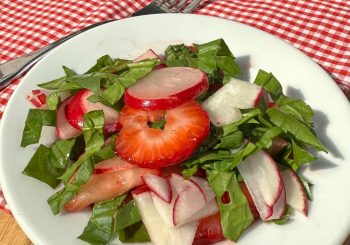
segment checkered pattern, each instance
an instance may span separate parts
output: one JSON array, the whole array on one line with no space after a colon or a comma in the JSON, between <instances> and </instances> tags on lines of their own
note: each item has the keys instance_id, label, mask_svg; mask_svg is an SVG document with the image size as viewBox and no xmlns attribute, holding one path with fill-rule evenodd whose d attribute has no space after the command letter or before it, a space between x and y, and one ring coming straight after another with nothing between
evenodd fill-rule
<instances>
[{"instance_id":1,"label":"checkered pattern","mask_svg":"<svg viewBox=\"0 0 350 245\"><path fill-rule=\"evenodd\" d=\"M350 98L350 2L346 0L334 0L330 1L318 0L204 0L195 14L215 16L244 23L270 33L286 41L309 56L328 72L343 90L347 97ZM96 22L111 19L120 19L129 15L148 4L152 0L34 0L0 0L0 63L40 48L74 31ZM0 118L13 91L20 81L16 80L6 90L0 91ZM4 207L5 203L0 192L0 207Z\"/></svg>"}]
</instances>

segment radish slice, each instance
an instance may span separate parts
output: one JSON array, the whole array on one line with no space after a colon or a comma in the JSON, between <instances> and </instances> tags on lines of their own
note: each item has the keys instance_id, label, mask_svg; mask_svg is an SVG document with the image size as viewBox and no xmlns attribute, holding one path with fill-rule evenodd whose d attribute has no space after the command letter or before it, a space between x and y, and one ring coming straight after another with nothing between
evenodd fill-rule
<instances>
[{"instance_id":1,"label":"radish slice","mask_svg":"<svg viewBox=\"0 0 350 245\"><path fill-rule=\"evenodd\" d=\"M94 174L101 174L124 170L137 167L137 166L134 165L118 157L115 157L108 159L98 163L98 164L95 165Z\"/></svg>"},{"instance_id":2,"label":"radish slice","mask_svg":"<svg viewBox=\"0 0 350 245\"><path fill-rule=\"evenodd\" d=\"M147 230L150 237L152 243L156 245L179 245L177 244L186 245L192 245L198 224L198 222L193 222L177 227L170 227L165 224L156 209L153 203L150 192L144 192L137 195L133 193L133 198L135 199L137 207L140 213L143 222Z\"/></svg>"},{"instance_id":3,"label":"radish slice","mask_svg":"<svg viewBox=\"0 0 350 245\"><path fill-rule=\"evenodd\" d=\"M104 116L105 125L111 124L113 125L117 125L117 121L120 114L112 108L103 104L99 102L95 103L89 101L88 99L93 93L91 90L83 89L74 95L70 98L66 107L66 116L68 121L71 125L77 129L81 130L83 126L84 114L91 111L96 110L103 110Z\"/></svg>"},{"instance_id":4,"label":"radish slice","mask_svg":"<svg viewBox=\"0 0 350 245\"><path fill-rule=\"evenodd\" d=\"M165 224L170 227L174 227L173 214L173 210L175 201L177 197L176 189L172 188L174 190L172 190L175 195L173 195L173 197L170 203L168 203L163 200L158 196L154 193L152 191L151 195L154 205L162 219Z\"/></svg>"},{"instance_id":5,"label":"radish slice","mask_svg":"<svg viewBox=\"0 0 350 245\"><path fill-rule=\"evenodd\" d=\"M32 92L27 95L27 100L33 104L36 108L40 108L44 106L45 105L47 96L46 95L42 90L36 89L37 90L32 90Z\"/></svg>"},{"instance_id":6,"label":"radish slice","mask_svg":"<svg viewBox=\"0 0 350 245\"><path fill-rule=\"evenodd\" d=\"M208 203L201 209L192 216L187 220L186 219L186 223L189 222L196 221L210 216L218 212L219 210L216 200L217 199L213 199Z\"/></svg>"},{"instance_id":7,"label":"radish slice","mask_svg":"<svg viewBox=\"0 0 350 245\"><path fill-rule=\"evenodd\" d=\"M148 50L134 59L133 62L137 62L147 59L160 59L160 58L152 49L148 49Z\"/></svg>"},{"instance_id":8,"label":"radish slice","mask_svg":"<svg viewBox=\"0 0 350 245\"><path fill-rule=\"evenodd\" d=\"M273 159L265 152L261 150L243 160L237 167L245 182L254 202L262 220L268 220L273 214L273 207L278 200L283 190L283 182L277 166Z\"/></svg>"},{"instance_id":9,"label":"radish slice","mask_svg":"<svg viewBox=\"0 0 350 245\"><path fill-rule=\"evenodd\" d=\"M207 203L208 203L217 196L215 194L209 185L208 181L206 179L199 177L195 176L191 176L193 177L190 177L190 180L196 183L203 191L206 198Z\"/></svg>"},{"instance_id":10,"label":"radish slice","mask_svg":"<svg viewBox=\"0 0 350 245\"><path fill-rule=\"evenodd\" d=\"M288 206L289 205L294 209L303 214L306 216L308 215L308 203L306 194L304 189L298 177L295 173L295 172L289 169L287 169L280 172L283 179L286 191L286 197Z\"/></svg>"},{"instance_id":11,"label":"radish slice","mask_svg":"<svg viewBox=\"0 0 350 245\"><path fill-rule=\"evenodd\" d=\"M56 133L58 138L61 139L68 139L76 136L80 134L81 132L82 131L78 130L72 126L71 125L66 119L65 110L68 100L64 100L58 108L57 110L56 127Z\"/></svg>"},{"instance_id":12,"label":"radish slice","mask_svg":"<svg viewBox=\"0 0 350 245\"><path fill-rule=\"evenodd\" d=\"M169 67L165 68L154 70L126 90L124 96L124 103L136 109L159 110L164 110L173 108L183 103L194 99L208 89L208 81L206 75L201 70L188 67Z\"/></svg>"},{"instance_id":13,"label":"radish slice","mask_svg":"<svg viewBox=\"0 0 350 245\"><path fill-rule=\"evenodd\" d=\"M239 109L247 109L256 107L263 95L261 87L254 84L236 79L232 79L232 80L219 89L202 104L203 108L208 112L210 119L213 124L217 126L223 126L232 123L241 119L242 115Z\"/></svg>"},{"instance_id":14,"label":"radish slice","mask_svg":"<svg viewBox=\"0 0 350 245\"><path fill-rule=\"evenodd\" d=\"M284 213L286 206L286 193L285 188L283 185L282 191L278 199L274 205L272 210L272 214L267 220L277 219L281 218Z\"/></svg>"},{"instance_id":15,"label":"radish slice","mask_svg":"<svg viewBox=\"0 0 350 245\"><path fill-rule=\"evenodd\" d=\"M150 189L150 190L160 198L165 201L165 202L170 203L172 199L172 190L169 182L168 179L163 178L159 176L153 175L146 175L142 177L145 183Z\"/></svg>"},{"instance_id":16,"label":"radish slice","mask_svg":"<svg viewBox=\"0 0 350 245\"><path fill-rule=\"evenodd\" d=\"M182 176L173 173L169 178L171 184L176 191L178 195L176 199L174 204L173 215L173 221L175 226L181 224L186 223L189 218L204 207L207 202L205 194L203 189L195 182L190 180L185 180Z\"/></svg>"}]
</instances>

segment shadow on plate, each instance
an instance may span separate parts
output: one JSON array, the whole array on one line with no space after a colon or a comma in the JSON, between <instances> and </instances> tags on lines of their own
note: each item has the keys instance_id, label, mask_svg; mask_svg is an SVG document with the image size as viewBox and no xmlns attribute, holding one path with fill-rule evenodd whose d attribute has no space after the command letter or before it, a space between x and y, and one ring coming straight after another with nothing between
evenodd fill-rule
<instances>
[{"instance_id":1,"label":"shadow on plate","mask_svg":"<svg viewBox=\"0 0 350 245\"><path fill-rule=\"evenodd\" d=\"M321 111L314 110L314 116L313 120L315 123L315 128L318 137L322 143L327 149L334 157L339 159L343 159L342 155L330 137L326 134L326 130L329 124L329 119L327 115ZM327 159L325 154L318 154L315 150L311 150L311 154L318 155L318 160L312 163L308 166L311 171L315 171L337 167L333 162ZM290 97L297 98L305 101L305 98L299 89L288 86L286 92Z\"/></svg>"},{"instance_id":2,"label":"shadow on plate","mask_svg":"<svg viewBox=\"0 0 350 245\"><path fill-rule=\"evenodd\" d=\"M245 55L245 56L236 57L235 62L236 60L237 65L239 66L241 70L241 74L240 74L236 76L235 77L241 80L246 81L250 81L250 74L251 62L251 58L249 55Z\"/></svg>"}]
</instances>

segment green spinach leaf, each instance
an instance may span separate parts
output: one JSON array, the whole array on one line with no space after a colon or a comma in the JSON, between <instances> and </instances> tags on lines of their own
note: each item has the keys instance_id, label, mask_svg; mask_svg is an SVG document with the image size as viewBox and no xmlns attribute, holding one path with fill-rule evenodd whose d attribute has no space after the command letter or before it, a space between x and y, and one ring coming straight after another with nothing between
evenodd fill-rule
<instances>
[{"instance_id":1,"label":"green spinach leaf","mask_svg":"<svg viewBox=\"0 0 350 245\"><path fill-rule=\"evenodd\" d=\"M115 220L115 216L118 212L118 210L127 195L123 195L118 197L117 197L110 201L101 202L94 205L92 215L88 223L83 232L78 238L87 242L91 244L99 244L101 245L106 244L110 241L114 234L113 228Z\"/></svg>"},{"instance_id":2,"label":"green spinach leaf","mask_svg":"<svg viewBox=\"0 0 350 245\"><path fill-rule=\"evenodd\" d=\"M56 112L52 110L30 109L27 116L25 123L25 125L22 136L21 145L23 147L25 147L31 144L34 144L39 142L41 134L42 127L45 126L55 126L56 120Z\"/></svg>"},{"instance_id":3,"label":"green spinach leaf","mask_svg":"<svg viewBox=\"0 0 350 245\"><path fill-rule=\"evenodd\" d=\"M207 174L209 183L216 195L216 199L218 203L220 211L221 219L221 224L224 236L229 239L233 241L237 241L246 228L254 221L253 217L247 200L245 196L242 192L239 186L237 179L236 174L232 172L223 172L212 170L206 172ZM222 196L227 192L230 198L229 203L222 203Z\"/></svg>"}]
</instances>

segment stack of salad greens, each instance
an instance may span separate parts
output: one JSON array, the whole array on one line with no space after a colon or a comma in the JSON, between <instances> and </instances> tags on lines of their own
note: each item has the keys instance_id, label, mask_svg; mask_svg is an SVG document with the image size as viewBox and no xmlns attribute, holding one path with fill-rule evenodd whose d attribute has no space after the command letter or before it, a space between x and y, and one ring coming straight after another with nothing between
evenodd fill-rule
<instances>
[{"instance_id":1,"label":"stack of salad greens","mask_svg":"<svg viewBox=\"0 0 350 245\"><path fill-rule=\"evenodd\" d=\"M210 134L192 157L182 164L184 177L189 177L200 171L205 171L210 185L217 196L223 233L226 238L236 241L242 233L254 220L247 201L238 184L242 179L236 167L244 159L261 149L270 152L281 169L289 168L297 172L300 167L316 159L307 149L312 148L326 152L325 148L316 136L312 123L313 111L305 102L284 95L280 83L271 73L260 70L253 82L266 90L267 99L256 108L241 110L243 117L238 121L222 127L211 126ZM103 130L104 116L102 111L92 111L85 114L82 134L76 137L64 140L60 139L50 146L40 145L22 173L37 179L54 188L60 186L60 190L47 199L54 215L61 212L66 202L76 195L82 185L86 183L93 173L95 164L115 156L113 140L106 145ZM98 59L95 65L83 74L77 74L71 69L63 67L66 76L37 85L43 89L52 90L47 99L47 109L30 109L25 124L21 145L22 147L39 142L42 126L56 126L56 111L65 94L73 94L82 89L90 89L94 94L88 98L93 102L101 102L118 110L123 106L123 96L125 89L150 72L160 61L152 58L135 63L131 60L113 59L106 55ZM123 242L144 242L150 240L133 200L126 202L128 193L124 194L106 202L95 203L90 220L79 238L92 244L106 244L117 236ZM168 66L188 66L200 69L207 74L210 86L224 84L240 72L234 57L224 41L219 39L206 43L192 46L180 45L171 45L166 49L164 63ZM286 143L276 152L271 148L276 137ZM310 184L299 175L310 201L311 199ZM227 191L235 200L224 204L220 198ZM281 219L274 222L281 224L287 222L290 214L290 207ZM213 91L208 91L197 99L203 102ZM117 133L111 137L118 137Z\"/></svg>"}]
</instances>

